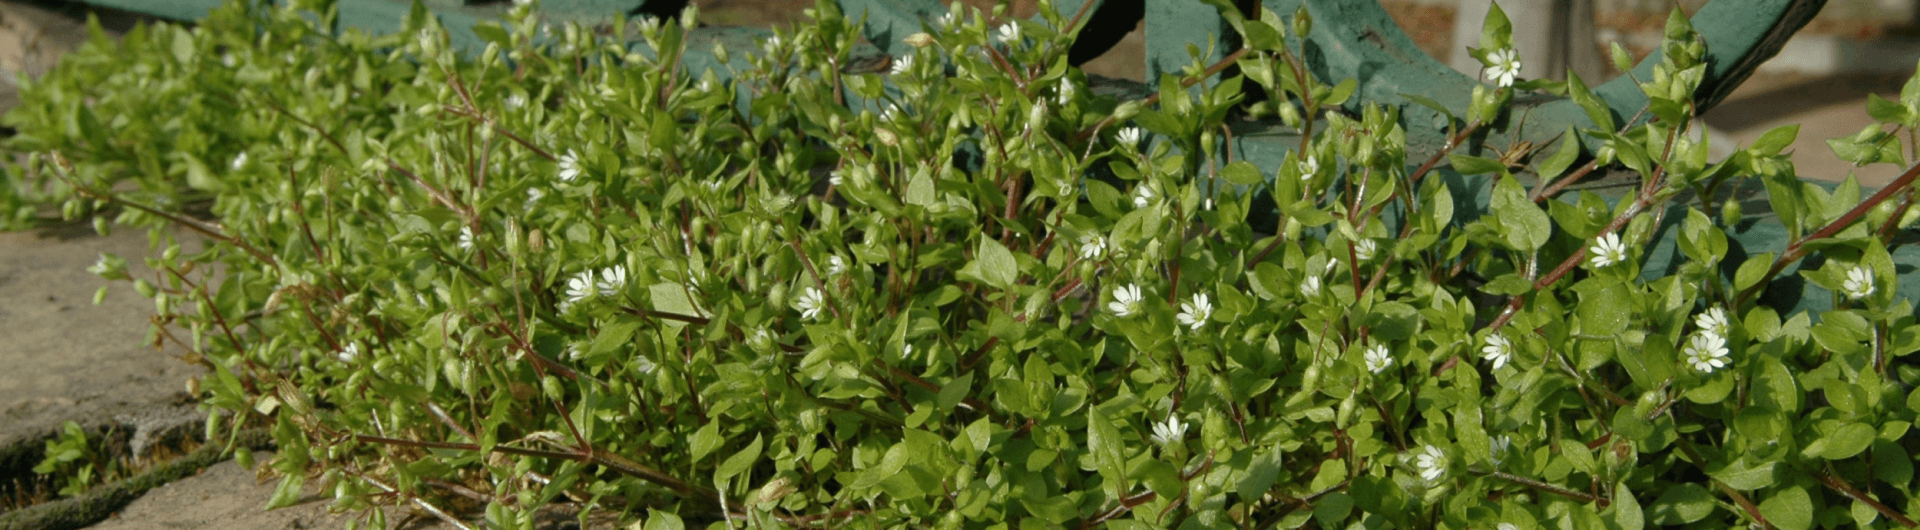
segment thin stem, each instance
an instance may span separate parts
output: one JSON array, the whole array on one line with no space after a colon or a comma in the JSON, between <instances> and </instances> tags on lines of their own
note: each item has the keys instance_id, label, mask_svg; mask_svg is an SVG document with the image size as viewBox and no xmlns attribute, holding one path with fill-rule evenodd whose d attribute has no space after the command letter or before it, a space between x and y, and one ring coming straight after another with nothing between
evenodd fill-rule
<instances>
[{"instance_id":1,"label":"thin stem","mask_svg":"<svg viewBox=\"0 0 1920 530\"><path fill-rule=\"evenodd\" d=\"M1186 88L1198 83L1202 80L1217 74L1234 64L1237 60L1252 50L1244 47L1233 52L1209 67L1198 76L1188 78L1180 81L1181 88ZM1110 115L1076 135L1074 139L1075 143L1086 141L1094 132L1110 126L1117 121L1114 117ZM1139 100L1145 107L1159 102L1160 96L1156 93Z\"/></svg>"},{"instance_id":2,"label":"thin stem","mask_svg":"<svg viewBox=\"0 0 1920 530\"><path fill-rule=\"evenodd\" d=\"M1595 503L1603 509L1611 504L1611 500L1606 498L1570 489L1538 480L1498 471L1490 471L1485 475L1495 478L1518 484L1542 491L1590 503Z\"/></svg>"},{"instance_id":3,"label":"thin stem","mask_svg":"<svg viewBox=\"0 0 1920 530\"><path fill-rule=\"evenodd\" d=\"M1792 242L1774 262L1765 275L1756 283L1741 291L1735 300L1736 307L1742 306L1750 300L1788 265L1805 257L1810 251L1803 246L1807 243L1830 237L1849 226L1867 212L1899 193L1909 188L1920 174L1920 163L1908 169L1899 177L1868 199L1818 230Z\"/></svg>"},{"instance_id":4,"label":"thin stem","mask_svg":"<svg viewBox=\"0 0 1920 530\"><path fill-rule=\"evenodd\" d=\"M1831 473L1824 471L1808 471L1813 475L1818 478L1823 485L1851 499L1867 505L1875 510L1880 514L1904 526L1912 528L1917 526L1916 522L1896 510L1891 508L1860 491L1843 479Z\"/></svg>"}]
</instances>

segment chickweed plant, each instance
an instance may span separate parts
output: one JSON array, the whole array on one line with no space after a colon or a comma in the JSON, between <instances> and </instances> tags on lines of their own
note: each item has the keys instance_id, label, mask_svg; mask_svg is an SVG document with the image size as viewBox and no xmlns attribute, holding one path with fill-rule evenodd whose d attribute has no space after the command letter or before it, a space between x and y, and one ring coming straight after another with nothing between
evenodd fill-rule
<instances>
[{"instance_id":1,"label":"chickweed plant","mask_svg":"<svg viewBox=\"0 0 1920 530\"><path fill-rule=\"evenodd\" d=\"M177 344L212 373L194 384L215 441L258 425L276 438L277 507L316 485L346 511L396 503L497 528L528 528L540 506L567 502L647 528L908 527L1268 527L1539 528L1912 525L1918 369L1901 359L1920 348L1910 300L1898 299L1893 250L1911 219L1913 170L1869 198L1851 179L1831 189L1798 181L1783 150L1797 130L1784 127L1717 163L1689 133L1705 45L1676 11L1652 78L1636 80L1651 99L1647 124L1618 124L1577 78L1563 84L1522 80L1498 9L1478 49L1488 83L1451 122L1451 151L1409 154L1397 109L1350 100L1354 83L1323 83L1287 43L1312 30L1308 12L1230 18L1248 47L1155 81L1152 97L1125 101L1097 93L1065 57L1075 19L1042 2L1038 21L956 7L907 38L911 53L855 69L856 24L823 2L809 25L773 31L760 49L716 50L725 72L685 70L695 18L547 28L530 5L477 31L491 43L471 59L449 49L442 28L417 7L400 35L335 30L333 3L307 0L284 7L235 2L194 27L143 26L116 43L99 36L23 93L8 148L28 156L4 188L14 226L35 222L36 206L59 202L65 217L147 228L155 247L149 279L106 256L95 271L154 299L154 341ZM1481 157L1483 132L1506 122L1516 92L1562 92L1590 109L1597 128L1573 131L1538 161ZM1920 82L1869 109L1885 123L1833 144L1862 164L1914 160ZM1299 148L1277 167L1258 167L1223 148L1236 112L1275 117L1300 132ZM1633 173L1638 186L1613 200L1566 186L1609 166ZM1804 278L1831 301L1805 311L1766 302ZM1778 248L1743 248L1730 236L1764 220L1785 227ZM1763 187L1774 218L1745 218L1726 191ZM1684 254L1671 268L1642 267L1661 248Z\"/></svg>"}]
</instances>

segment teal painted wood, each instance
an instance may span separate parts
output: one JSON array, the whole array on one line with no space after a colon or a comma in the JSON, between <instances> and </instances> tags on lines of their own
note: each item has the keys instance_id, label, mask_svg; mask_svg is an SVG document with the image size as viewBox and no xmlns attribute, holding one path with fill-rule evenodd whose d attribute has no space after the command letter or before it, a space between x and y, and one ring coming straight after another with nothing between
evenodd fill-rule
<instances>
[{"instance_id":1,"label":"teal painted wood","mask_svg":"<svg viewBox=\"0 0 1920 530\"><path fill-rule=\"evenodd\" d=\"M1466 109L1477 82L1421 52L1375 0L1266 0L1262 6L1290 19L1296 8L1304 5L1313 16L1316 27L1305 43L1295 42L1315 76L1330 84L1352 77L1361 85L1350 106L1375 102L1400 107L1409 135L1409 153L1434 153L1444 142L1444 118L1437 112L1412 103L1401 94L1420 94L1455 109ZM1827 0L1721 0L1708 3L1690 18L1709 46L1709 72L1697 96L1702 111L1720 102L1818 12ZM1192 62L1187 43L1207 43L1233 31L1212 7L1198 0L1148 0L1146 67L1151 77L1175 72ZM1524 140L1544 146L1568 127L1591 128L1593 123L1580 108L1564 98L1518 95L1508 119L1489 130L1488 145L1505 146ZM1628 123L1648 102L1630 78L1623 76L1593 89L1611 107L1616 123ZM1257 165L1270 168L1279 163L1288 146L1257 145L1280 133L1263 124L1249 126L1239 145ZM1634 67L1634 75L1646 80L1659 60L1658 51ZM1216 61L1225 51L1215 51L1206 62Z\"/></svg>"}]
</instances>

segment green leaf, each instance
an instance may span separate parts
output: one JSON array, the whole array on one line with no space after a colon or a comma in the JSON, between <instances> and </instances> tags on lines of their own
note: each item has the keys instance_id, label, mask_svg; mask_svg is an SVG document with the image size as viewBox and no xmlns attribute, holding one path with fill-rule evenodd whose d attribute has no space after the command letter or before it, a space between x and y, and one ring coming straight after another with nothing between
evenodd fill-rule
<instances>
[{"instance_id":1,"label":"green leaf","mask_svg":"<svg viewBox=\"0 0 1920 530\"><path fill-rule=\"evenodd\" d=\"M1906 484L1910 482L1914 474L1913 462L1905 448L1899 444L1883 440L1879 440L1874 443L1872 455L1875 463L1874 477L1892 484Z\"/></svg>"},{"instance_id":2,"label":"green leaf","mask_svg":"<svg viewBox=\"0 0 1920 530\"><path fill-rule=\"evenodd\" d=\"M1492 3L1485 17L1479 43L1479 47L1486 50L1511 47L1511 21L1497 3Z\"/></svg>"},{"instance_id":3,"label":"green leaf","mask_svg":"<svg viewBox=\"0 0 1920 530\"><path fill-rule=\"evenodd\" d=\"M1777 527L1783 530L1804 530L1811 527L1813 522L1814 507L1809 495L1804 488L1797 486L1786 486L1760 504L1761 514Z\"/></svg>"},{"instance_id":4,"label":"green leaf","mask_svg":"<svg viewBox=\"0 0 1920 530\"><path fill-rule=\"evenodd\" d=\"M1838 460L1850 458L1862 452L1875 441L1876 430L1872 426L1862 423L1848 423L1826 436L1807 446L1806 450L1810 452L1823 445L1817 452L1817 456L1830 460Z\"/></svg>"},{"instance_id":5,"label":"green leaf","mask_svg":"<svg viewBox=\"0 0 1920 530\"><path fill-rule=\"evenodd\" d=\"M1338 492L1332 492L1313 503L1313 515L1322 528L1340 528L1339 523L1348 518L1355 504L1352 497L1344 493Z\"/></svg>"},{"instance_id":6,"label":"green leaf","mask_svg":"<svg viewBox=\"0 0 1920 530\"><path fill-rule=\"evenodd\" d=\"M1457 154L1449 154L1449 160L1454 170L1464 175L1474 175L1490 173L1503 170L1506 166L1498 160L1489 158Z\"/></svg>"},{"instance_id":7,"label":"green leaf","mask_svg":"<svg viewBox=\"0 0 1920 530\"><path fill-rule=\"evenodd\" d=\"M1102 407L1087 407L1088 434L1088 448L1094 459L1095 466L1109 494L1117 498L1124 498L1131 487L1126 474L1125 458L1126 440L1122 438L1111 416L1105 413Z\"/></svg>"},{"instance_id":8,"label":"green leaf","mask_svg":"<svg viewBox=\"0 0 1920 530\"><path fill-rule=\"evenodd\" d=\"M950 410L965 399L969 393L974 373L970 371L952 380L940 389L937 399L940 410Z\"/></svg>"},{"instance_id":9,"label":"green leaf","mask_svg":"<svg viewBox=\"0 0 1920 530\"><path fill-rule=\"evenodd\" d=\"M649 285L649 293L652 307L656 311L688 316L705 317L709 315L699 307L689 296L687 287L677 283L665 282Z\"/></svg>"},{"instance_id":10,"label":"green leaf","mask_svg":"<svg viewBox=\"0 0 1920 530\"><path fill-rule=\"evenodd\" d=\"M275 489L266 506L267 511L292 505L298 502L301 496L304 480L302 474L295 473L284 476Z\"/></svg>"},{"instance_id":11,"label":"green leaf","mask_svg":"<svg viewBox=\"0 0 1920 530\"><path fill-rule=\"evenodd\" d=\"M1537 173L1543 181L1561 176L1578 158L1582 150L1578 134L1572 126L1568 126L1560 137L1558 149L1546 159L1540 162L1537 167Z\"/></svg>"},{"instance_id":12,"label":"green leaf","mask_svg":"<svg viewBox=\"0 0 1920 530\"><path fill-rule=\"evenodd\" d=\"M1246 472L1235 485L1237 493L1241 499L1251 502L1263 498L1281 472L1282 452L1277 446L1269 446L1253 459Z\"/></svg>"},{"instance_id":13,"label":"green leaf","mask_svg":"<svg viewBox=\"0 0 1920 530\"><path fill-rule=\"evenodd\" d=\"M1744 290L1759 283L1764 278L1767 271L1771 268L1774 257L1772 253L1763 253L1748 258L1738 269L1735 275L1734 288L1738 290Z\"/></svg>"},{"instance_id":14,"label":"green leaf","mask_svg":"<svg viewBox=\"0 0 1920 530\"><path fill-rule=\"evenodd\" d=\"M1756 364L1753 382L1749 387L1754 404L1767 406L1776 411L1791 413L1797 413L1802 405L1800 392L1794 376L1781 362L1770 356L1758 356L1753 360Z\"/></svg>"},{"instance_id":15,"label":"green leaf","mask_svg":"<svg viewBox=\"0 0 1920 530\"><path fill-rule=\"evenodd\" d=\"M1229 164L1223 169L1222 174L1228 182L1243 186L1255 186L1265 182L1265 178L1256 166L1244 160L1240 160Z\"/></svg>"},{"instance_id":16,"label":"green leaf","mask_svg":"<svg viewBox=\"0 0 1920 530\"><path fill-rule=\"evenodd\" d=\"M717 469L714 479L716 485L722 485L730 478L747 470L759 459L762 449L762 438L758 434L747 447L727 458Z\"/></svg>"},{"instance_id":17,"label":"green leaf","mask_svg":"<svg viewBox=\"0 0 1920 530\"><path fill-rule=\"evenodd\" d=\"M692 460L697 463L717 448L723 441L718 432L718 422L709 422L694 433L689 440L692 451Z\"/></svg>"},{"instance_id":18,"label":"green leaf","mask_svg":"<svg viewBox=\"0 0 1920 530\"><path fill-rule=\"evenodd\" d=\"M1641 507L1624 481L1617 483L1614 491L1613 502L1611 509L1613 513L1613 521L1619 529L1640 529L1646 527Z\"/></svg>"},{"instance_id":19,"label":"green leaf","mask_svg":"<svg viewBox=\"0 0 1920 530\"><path fill-rule=\"evenodd\" d=\"M1341 105L1357 91L1357 80L1353 78L1347 78L1332 88L1331 92L1320 102L1325 105Z\"/></svg>"},{"instance_id":20,"label":"green leaf","mask_svg":"<svg viewBox=\"0 0 1920 530\"><path fill-rule=\"evenodd\" d=\"M1648 515L1652 516L1652 523L1658 525L1678 525L1699 521L1711 514L1715 507L1715 500L1712 494L1700 485L1692 483L1681 483L1669 488L1647 508Z\"/></svg>"},{"instance_id":21,"label":"green leaf","mask_svg":"<svg viewBox=\"0 0 1920 530\"><path fill-rule=\"evenodd\" d=\"M1733 489L1745 491L1753 491L1776 484L1778 462L1770 461L1749 467L1742 461L1733 464L1721 470L1710 475Z\"/></svg>"},{"instance_id":22,"label":"green leaf","mask_svg":"<svg viewBox=\"0 0 1920 530\"><path fill-rule=\"evenodd\" d=\"M1747 150L1758 155L1770 156L1779 154L1781 150L1791 145L1796 140L1800 124L1790 124L1777 127L1769 130L1758 138Z\"/></svg>"},{"instance_id":23,"label":"green leaf","mask_svg":"<svg viewBox=\"0 0 1920 530\"><path fill-rule=\"evenodd\" d=\"M586 355L595 356L607 354L616 351L630 343L633 336L640 326L640 322L628 320L620 320L607 325L600 330L589 347Z\"/></svg>"},{"instance_id":24,"label":"green leaf","mask_svg":"<svg viewBox=\"0 0 1920 530\"><path fill-rule=\"evenodd\" d=\"M1490 294L1513 296L1525 294L1533 291L1533 282L1528 281L1517 272L1501 275L1481 287L1481 291Z\"/></svg>"},{"instance_id":25,"label":"green leaf","mask_svg":"<svg viewBox=\"0 0 1920 530\"><path fill-rule=\"evenodd\" d=\"M1571 289L1579 294L1580 303L1575 306L1575 313L1578 319L1578 328L1583 334L1605 336L1615 335L1626 329L1631 316L1636 313L1633 293L1620 279L1598 276L1594 276L1576 283Z\"/></svg>"},{"instance_id":26,"label":"green leaf","mask_svg":"<svg viewBox=\"0 0 1920 530\"><path fill-rule=\"evenodd\" d=\"M1581 78L1576 74L1569 72L1567 82L1568 92L1573 101L1583 109L1598 130L1610 133L1616 129L1611 109L1591 91Z\"/></svg>"},{"instance_id":27,"label":"green leaf","mask_svg":"<svg viewBox=\"0 0 1920 530\"><path fill-rule=\"evenodd\" d=\"M1009 250L991 237L982 237L975 254L975 259L962 268L959 273L962 278L971 279L987 285L1003 289L1013 285L1019 272L1017 262Z\"/></svg>"},{"instance_id":28,"label":"green leaf","mask_svg":"<svg viewBox=\"0 0 1920 530\"><path fill-rule=\"evenodd\" d=\"M1624 72L1630 71L1633 66L1631 56L1627 50L1616 41L1610 44L1610 57L1617 71Z\"/></svg>"},{"instance_id":29,"label":"green leaf","mask_svg":"<svg viewBox=\"0 0 1920 530\"><path fill-rule=\"evenodd\" d=\"M649 508L647 517L642 530L685 530L685 525L683 521L676 513Z\"/></svg>"},{"instance_id":30,"label":"green leaf","mask_svg":"<svg viewBox=\"0 0 1920 530\"><path fill-rule=\"evenodd\" d=\"M1518 250L1533 251L1545 245L1552 233L1551 222L1547 214L1526 197L1524 189L1512 175L1504 175L1495 185L1492 198L1492 212L1501 219L1498 225L1503 232L1509 245Z\"/></svg>"},{"instance_id":31,"label":"green leaf","mask_svg":"<svg viewBox=\"0 0 1920 530\"><path fill-rule=\"evenodd\" d=\"M511 39L507 30L501 27L498 22L490 21L486 21L474 25L472 28L475 34L485 41L499 44L503 49L511 46Z\"/></svg>"},{"instance_id":32,"label":"green leaf","mask_svg":"<svg viewBox=\"0 0 1920 530\"><path fill-rule=\"evenodd\" d=\"M903 198L906 203L925 207L935 204L937 200L936 187L931 172L924 170L915 172L909 180Z\"/></svg>"},{"instance_id":33,"label":"green leaf","mask_svg":"<svg viewBox=\"0 0 1920 530\"><path fill-rule=\"evenodd\" d=\"M1284 47L1284 41L1280 31L1261 21L1248 21L1242 25L1243 35L1246 39L1246 44L1256 50L1278 50Z\"/></svg>"},{"instance_id":34,"label":"green leaf","mask_svg":"<svg viewBox=\"0 0 1920 530\"><path fill-rule=\"evenodd\" d=\"M1886 124L1904 124L1909 118L1907 108L1902 104L1882 98L1877 94L1869 93L1866 108L1868 114L1878 122Z\"/></svg>"}]
</instances>

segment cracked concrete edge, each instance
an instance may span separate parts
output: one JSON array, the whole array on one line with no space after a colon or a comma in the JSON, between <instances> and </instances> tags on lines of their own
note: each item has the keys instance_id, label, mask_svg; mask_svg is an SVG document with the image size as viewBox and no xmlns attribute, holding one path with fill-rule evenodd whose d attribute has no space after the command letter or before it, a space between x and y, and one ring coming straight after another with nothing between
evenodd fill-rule
<instances>
[{"instance_id":1,"label":"cracked concrete edge","mask_svg":"<svg viewBox=\"0 0 1920 530\"><path fill-rule=\"evenodd\" d=\"M105 520L150 489L179 480L227 459L231 453L225 444L210 443L202 446L186 456L155 466L140 474L114 483L94 487L82 495L34 505L0 515L0 530L20 530L35 529L58 530L82 528ZM272 447L271 438L263 428L241 432L232 447L241 450L267 449Z\"/></svg>"}]
</instances>

